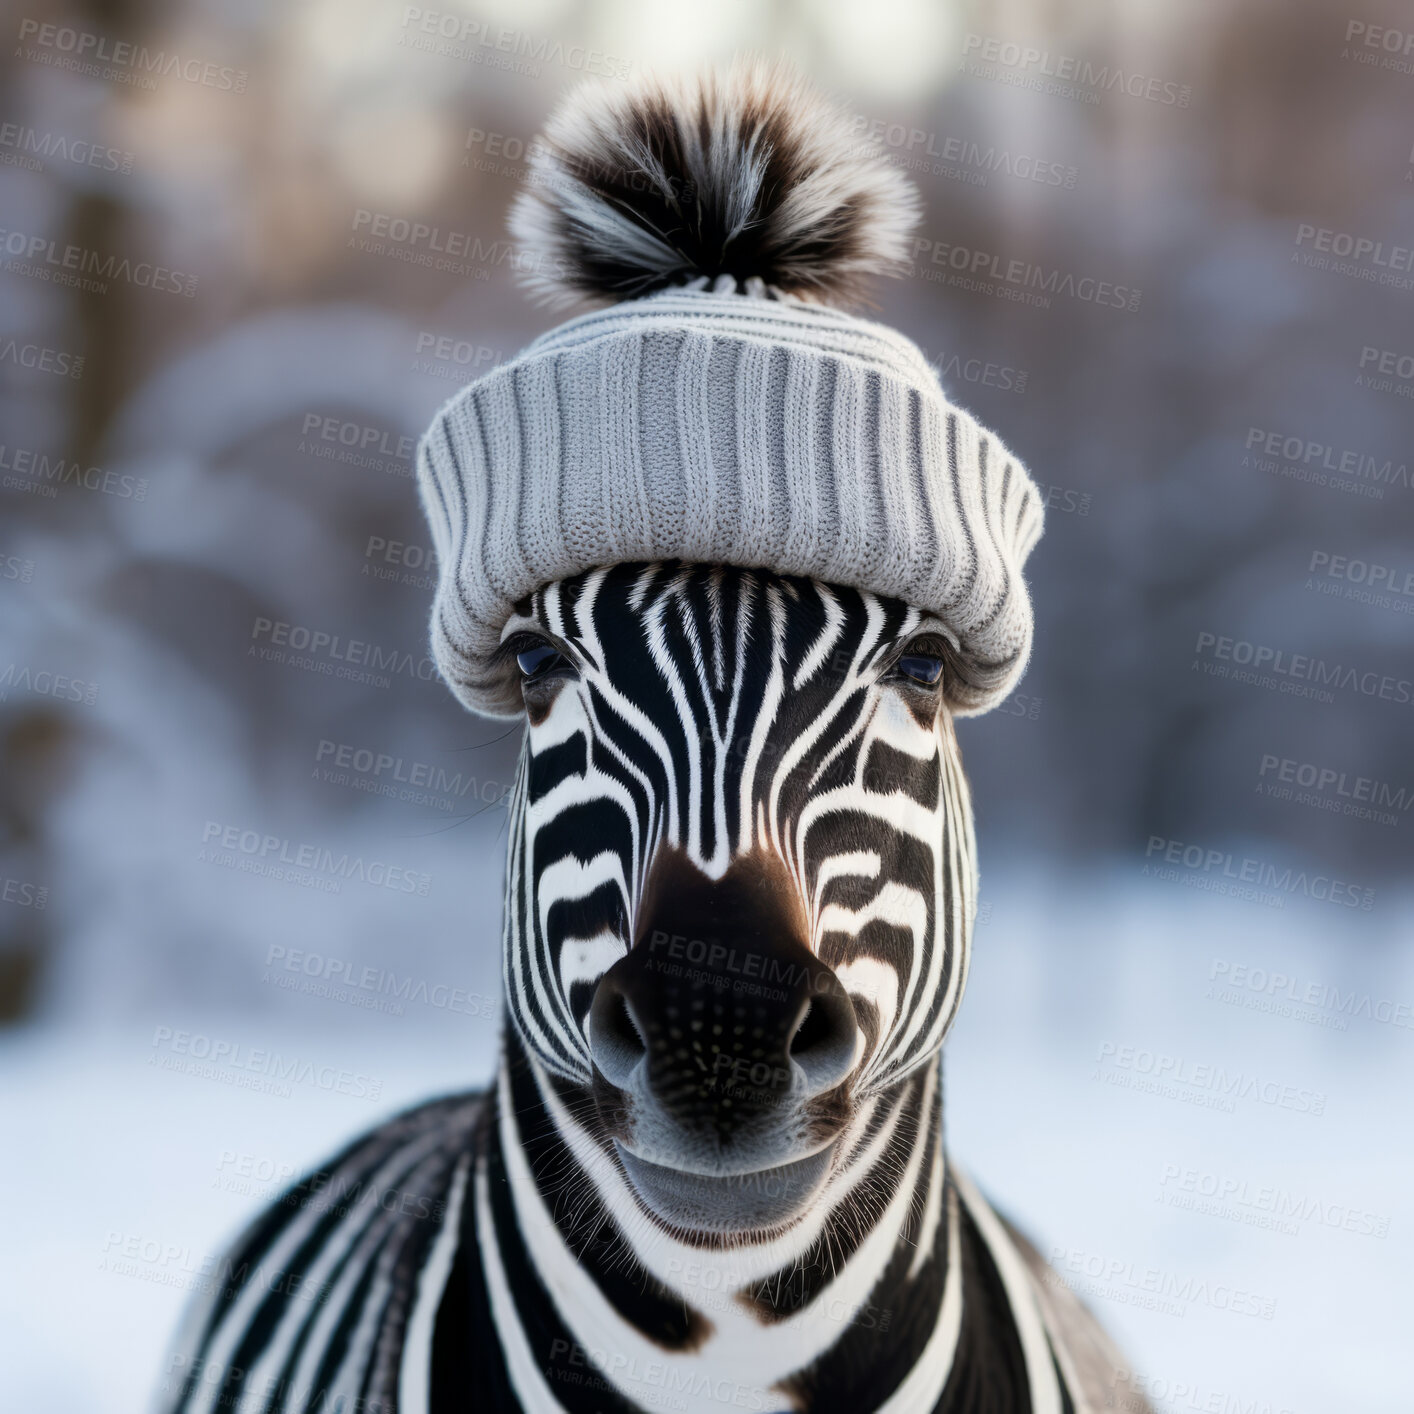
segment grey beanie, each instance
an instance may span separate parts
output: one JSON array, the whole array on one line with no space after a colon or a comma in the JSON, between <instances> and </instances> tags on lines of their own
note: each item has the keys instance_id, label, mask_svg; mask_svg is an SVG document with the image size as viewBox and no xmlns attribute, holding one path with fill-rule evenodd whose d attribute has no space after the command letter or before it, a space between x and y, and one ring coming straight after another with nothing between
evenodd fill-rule
<instances>
[{"instance_id":1,"label":"grey beanie","mask_svg":"<svg viewBox=\"0 0 1414 1414\"><path fill-rule=\"evenodd\" d=\"M1033 621L1021 567L1042 529L1041 497L1023 468L998 439L947 399L920 349L902 334L824 303L856 296L858 277L905 266L916 197L900 174L855 138L848 118L780 69L755 63L686 86L580 91L548 127L512 222L541 292L619 301L562 325L452 398L437 414L418 448L419 483L440 567L431 625L433 656L454 693L472 710L499 717L523 711L516 677L489 664L515 603L545 584L601 565L670 559L763 568L891 595L938 614L958 638L962 671L949 696L955 712L982 712L1002 699L1024 671Z\"/></svg>"}]
</instances>

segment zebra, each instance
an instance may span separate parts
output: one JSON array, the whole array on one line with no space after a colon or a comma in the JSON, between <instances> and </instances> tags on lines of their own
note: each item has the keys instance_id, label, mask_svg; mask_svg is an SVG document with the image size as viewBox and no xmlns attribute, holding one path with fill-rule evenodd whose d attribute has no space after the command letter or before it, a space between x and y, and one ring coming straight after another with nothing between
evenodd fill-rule
<instances>
[{"instance_id":1,"label":"zebra","mask_svg":"<svg viewBox=\"0 0 1414 1414\"><path fill-rule=\"evenodd\" d=\"M899 600L760 570L664 562L603 567L547 586L516 606L499 650L518 674L528 722L510 801L503 935L506 1030L494 1086L433 1101L376 1128L289 1192L235 1242L212 1290L191 1312L165 1376L171 1414L308 1410L407 1414L469 1407L550 1414L595 1410L1075 1411L1107 1407L1121 1362L1095 1321L949 1158L943 1140L941 1047L965 985L978 889L971 805L947 698L967 666L942 621Z\"/></svg>"},{"instance_id":2,"label":"zebra","mask_svg":"<svg viewBox=\"0 0 1414 1414\"><path fill-rule=\"evenodd\" d=\"M375 1128L289 1190L236 1239L187 1313L162 1380L165 1414L436 1414L470 1407L508 1414L756 1413L761 1414L1079 1414L1115 1406L1122 1361L1094 1318L950 1158L944 1140L941 1055L967 981L978 884L972 810L954 720L997 702L1024 670L1032 627L1021 563L1040 532L1040 494L1006 448L948 401L915 344L835 308L865 273L903 263L915 201L899 171L862 149L855 123L773 69L750 66L687 91L652 86L573 100L551 124L516 219L532 285L607 300L609 308L565 323L449 401L419 447L419 480L440 563L431 638L440 673L466 706L526 724L509 805L502 933L504 1011L499 1065L488 1089L435 1098Z\"/></svg>"}]
</instances>

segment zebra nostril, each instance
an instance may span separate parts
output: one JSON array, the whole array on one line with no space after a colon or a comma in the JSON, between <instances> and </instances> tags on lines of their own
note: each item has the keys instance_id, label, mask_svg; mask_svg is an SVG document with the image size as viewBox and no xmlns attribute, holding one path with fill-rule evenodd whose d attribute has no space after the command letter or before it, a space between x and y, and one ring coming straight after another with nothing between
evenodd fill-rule
<instances>
[{"instance_id":1,"label":"zebra nostril","mask_svg":"<svg viewBox=\"0 0 1414 1414\"><path fill-rule=\"evenodd\" d=\"M808 1002L806 1010L799 1024L790 1044L789 1050L792 1058L798 1058L827 1040L831 1029L823 1009Z\"/></svg>"},{"instance_id":2,"label":"zebra nostril","mask_svg":"<svg viewBox=\"0 0 1414 1414\"><path fill-rule=\"evenodd\" d=\"M591 1007L589 1019L589 1040L593 1062L608 1081L622 1088L646 1054L646 1046L625 994L610 984L601 983Z\"/></svg>"},{"instance_id":3,"label":"zebra nostril","mask_svg":"<svg viewBox=\"0 0 1414 1414\"><path fill-rule=\"evenodd\" d=\"M852 1005L842 991L831 990L811 996L787 1048L789 1059L800 1068L812 1093L818 1093L837 1084L847 1076L854 1063L857 1040L857 1025Z\"/></svg>"}]
</instances>

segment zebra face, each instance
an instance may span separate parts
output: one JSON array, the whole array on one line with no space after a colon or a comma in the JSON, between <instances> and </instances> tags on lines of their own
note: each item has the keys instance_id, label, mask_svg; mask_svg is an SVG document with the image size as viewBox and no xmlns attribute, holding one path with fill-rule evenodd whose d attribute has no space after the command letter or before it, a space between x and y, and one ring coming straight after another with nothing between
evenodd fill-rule
<instances>
[{"instance_id":1,"label":"zebra face","mask_svg":"<svg viewBox=\"0 0 1414 1414\"><path fill-rule=\"evenodd\" d=\"M504 632L496 669L520 676L529 723L512 799L504 967L509 1010L521 1043L558 1088L579 1095L607 1168L663 1226L705 1235L779 1230L797 1218L865 1146L870 1121L938 1051L964 988L975 891L970 805L946 699L951 675L961 670L953 639L942 622L897 600L761 571L667 564L613 566L554 583L521 602Z\"/></svg>"}]
</instances>

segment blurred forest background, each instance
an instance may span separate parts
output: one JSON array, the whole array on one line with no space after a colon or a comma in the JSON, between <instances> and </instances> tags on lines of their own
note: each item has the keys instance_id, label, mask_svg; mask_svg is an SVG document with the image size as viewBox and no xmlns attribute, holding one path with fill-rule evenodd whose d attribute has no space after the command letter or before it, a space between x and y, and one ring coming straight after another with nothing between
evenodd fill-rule
<instances>
[{"instance_id":1,"label":"blurred forest background","mask_svg":"<svg viewBox=\"0 0 1414 1414\"><path fill-rule=\"evenodd\" d=\"M407 651L423 646L430 584L409 449L437 405L555 320L522 297L504 221L532 139L558 92L584 77L693 63L745 47L785 53L844 96L917 179L926 203L917 278L879 284L879 312L925 346L954 397L1002 433L1049 491L1048 531L1030 567L1039 620L1035 661L1011 707L962 728L989 868L1018 851L1068 863L1142 859L1152 836L1230 849L1371 886L1409 861L1408 831L1259 794L1269 755L1414 790L1410 707L1348 690L1315 702L1193 671L1204 631L1397 677L1414 676L1409 613L1314 593L1308 567L1315 552L1414 570L1414 495L1407 478L1325 487L1260 469L1251 429L1398 464L1409 461L1413 403L1376 387L1361 350L1414 352L1414 293L1303 265L1302 226L1414 244L1414 79L1349 58L1344 11L1318 3L945 6L890 0L862 11L819 2L696 7L547 3L420 11L379 0L313 0L272 8L115 2L12 18L3 66L5 265L31 267L11 233L161 266L195 283L191 296L117 278L99 292L5 269L0 340L50 353L4 360L3 655L0 740L7 790L0 871L46 895L44 908L4 907L2 1011L123 1009L175 974L216 997L271 1001L243 965L250 937L299 938L312 928L355 958L405 931L441 965L464 953L465 861L488 861L482 917L494 912L501 811L466 820L509 779L518 740L466 716L436 682L397 672L385 688L258 660L261 619ZM336 849L380 849L439 878L427 901L355 889L303 899L198 861L209 821ZM1139 294L1134 311L1056 292L1044 308L927 277L956 273L947 246ZM407 805L370 792L397 768L326 783L330 742L442 771L436 805ZM117 64L119 82L58 67L82 55L34 22L180 59L166 74ZM1094 68L1082 99L1020 87L1074 55ZM1049 58L973 74L996 39L1039 46ZM439 234L368 252L375 217L430 226ZM1371 4L1367 22L1399 25L1399 7ZM45 692L47 671L83 685Z\"/></svg>"},{"instance_id":2,"label":"blurred forest background","mask_svg":"<svg viewBox=\"0 0 1414 1414\"><path fill-rule=\"evenodd\" d=\"M1414 39L1414 16L1392 0L1114 0L1110 3L777 0L682 6L635 0L302 0L280 5L211 0L21 0L7 9L0 52L0 873L0 1023L20 1032L221 1015L300 1025L319 1003L270 981L269 962L299 950L496 994L503 808L519 732L465 715L423 661L432 569L413 479L413 442L444 399L557 320L524 298L504 224L532 139L560 92L592 75L610 83L750 50L784 54L840 96L918 182L926 207L914 277L877 286L878 317L902 327L938 362L951 395L1004 437L1048 492L1048 529L1028 568L1038 615L1035 658L1014 700L960 729L979 818L987 927L1007 922L1006 880L1051 880L1044 908L1080 949L1099 889L1138 890L1161 912L1227 865L1182 866L1167 891L1144 873L1173 843L1377 892L1374 909L1322 905L1287 887L1288 914L1343 941L1329 969L1410 955L1407 883L1413 822L1414 536ZM377 863L386 888L328 870L312 888L252 872L242 838ZM1281 690L1294 653L1340 668L1343 682L1311 697ZM325 1007L347 1040L388 1018ZM1217 675L1261 650L1269 685ZM389 667L342 677L354 640ZM1217 924L1241 939L1253 913L1228 900ZM1123 977L1093 979L1124 1010Z\"/></svg>"}]
</instances>

